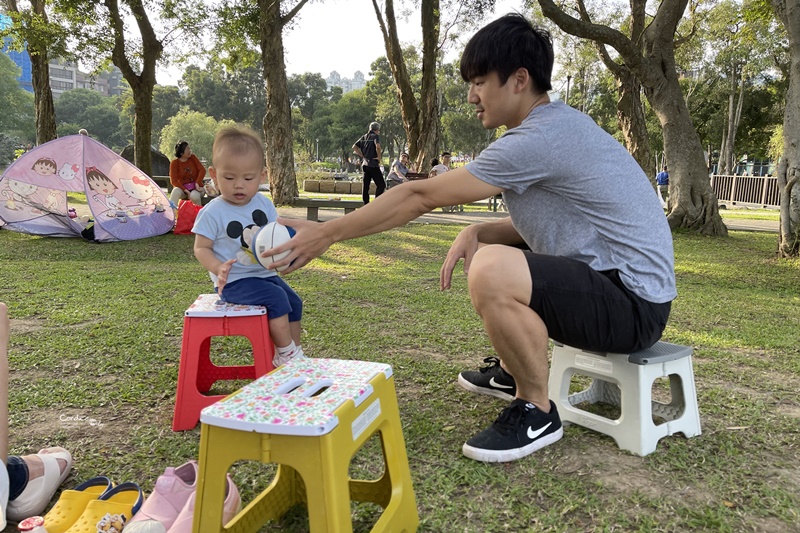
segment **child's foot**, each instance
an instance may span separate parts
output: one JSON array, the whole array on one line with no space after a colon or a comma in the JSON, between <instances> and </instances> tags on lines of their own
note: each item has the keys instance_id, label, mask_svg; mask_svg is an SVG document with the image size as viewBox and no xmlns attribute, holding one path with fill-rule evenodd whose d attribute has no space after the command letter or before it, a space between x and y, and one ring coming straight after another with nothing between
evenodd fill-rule
<instances>
[{"instance_id":1,"label":"child's foot","mask_svg":"<svg viewBox=\"0 0 800 533\"><path fill-rule=\"evenodd\" d=\"M284 354L280 354L280 349L277 349L273 358L273 364L276 368L285 364L295 359L304 358L305 356L302 347L296 346L293 350L288 353Z\"/></svg>"}]
</instances>

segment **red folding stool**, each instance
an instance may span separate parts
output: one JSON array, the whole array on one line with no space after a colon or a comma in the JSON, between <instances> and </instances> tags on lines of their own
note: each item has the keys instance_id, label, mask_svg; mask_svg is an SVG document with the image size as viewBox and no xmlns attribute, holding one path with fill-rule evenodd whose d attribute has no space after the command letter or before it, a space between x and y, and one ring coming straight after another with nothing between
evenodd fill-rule
<instances>
[{"instance_id":1,"label":"red folding stool","mask_svg":"<svg viewBox=\"0 0 800 533\"><path fill-rule=\"evenodd\" d=\"M180 362L172 430L177 431L192 429L198 424L201 410L225 397L227 395L205 395L216 381L231 380L254 380L273 370L274 346L270 336L266 308L262 306L236 305L222 302L216 294L202 294L185 312ZM210 359L211 337L242 336L247 337L253 347L253 365L217 366Z\"/></svg>"}]
</instances>

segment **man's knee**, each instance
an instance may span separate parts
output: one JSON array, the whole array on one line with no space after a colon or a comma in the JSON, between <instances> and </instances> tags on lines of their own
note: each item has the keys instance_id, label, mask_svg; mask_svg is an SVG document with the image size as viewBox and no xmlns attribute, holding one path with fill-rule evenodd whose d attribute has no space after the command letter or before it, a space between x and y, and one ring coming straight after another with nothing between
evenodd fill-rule
<instances>
[{"instance_id":1,"label":"man's knee","mask_svg":"<svg viewBox=\"0 0 800 533\"><path fill-rule=\"evenodd\" d=\"M487 245L477 251L470 266L468 277L468 286L473 304L477 306L487 301L495 301L504 297L510 297L526 304L530 301L531 285L530 275L524 255L519 249L501 245Z\"/></svg>"}]
</instances>

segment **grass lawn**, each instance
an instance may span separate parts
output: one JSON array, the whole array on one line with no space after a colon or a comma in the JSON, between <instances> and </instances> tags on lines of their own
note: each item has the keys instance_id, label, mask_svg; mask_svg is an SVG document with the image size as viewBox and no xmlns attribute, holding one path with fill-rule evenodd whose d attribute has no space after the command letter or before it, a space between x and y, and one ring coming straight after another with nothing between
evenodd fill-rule
<instances>
[{"instance_id":1,"label":"grass lawn","mask_svg":"<svg viewBox=\"0 0 800 533\"><path fill-rule=\"evenodd\" d=\"M286 279L305 300L304 349L309 356L384 361L393 366L422 532L616 531L792 532L800 522L800 261L776 259L776 234L733 232L726 238L712 239L685 233L674 234L679 295L664 340L693 346L703 435L689 440L676 435L661 440L655 453L643 458L620 451L611 438L571 425L561 441L513 464L482 464L461 455L461 444L493 421L504 405L503 401L471 395L456 385L458 371L479 366L493 351L468 300L465 279L458 268L452 291L438 291L438 270L459 225L412 224L386 233L337 244L324 256ZM76 457L67 488L94 476L107 475L117 482L137 481L148 493L166 466L177 466L198 454L199 429L174 434L170 429L179 359L183 312L198 294L212 291L208 275L192 256L192 237L170 235L129 242L92 244L76 239L50 239L0 231L0 301L7 302L12 319L10 395L11 453L27 453L48 445L65 445ZM269 483L274 469L246 463L234 465L233 475L246 501ZM225 339L212 345L214 359L246 360L249 346L241 339ZM305 510L297 509L262 531L307 531ZM354 458L353 473L375 472L377 453L374 441ZM367 505L353 506L357 531L368 531L377 513Z\"/></svg>"}]
</instances>

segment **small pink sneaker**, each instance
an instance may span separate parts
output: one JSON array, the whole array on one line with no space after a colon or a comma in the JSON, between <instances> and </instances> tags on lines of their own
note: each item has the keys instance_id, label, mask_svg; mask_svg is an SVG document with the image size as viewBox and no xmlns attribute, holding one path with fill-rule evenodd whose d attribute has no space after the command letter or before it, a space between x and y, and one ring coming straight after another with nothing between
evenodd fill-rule
<instances>
[{"instance_id":1,"label":"small pink sneaker","mask_svg":"<svg viewBox=\"0 0 800 533\"><path fill-rule=\"evenodd\" d=\"M226 497L223 506L223 526L231 521L241 510L241 500L239 492L229 474L227 476ZM193 514L196 494L194 491L175 521L173 525L168 531L168 533L192 533ZM127 528L125 533L128 533Z\"/></svg>"},{"instance_id":2,"label":"small pink sneaker","mask_svg":"<svg viewBox=\"0 0 800 533\"><path fill-rule=\"evenodd\" d=\"M155 522L162 524L164 533L171 528L190 498L193 498L197 485L198 463L192 460L176 468L168 467L163 475L158 477L153 491L147 499L140 510L125 527L126 532L135 533L141 526L143 531L157 531Z\"/></svg>"}]
</instances>

